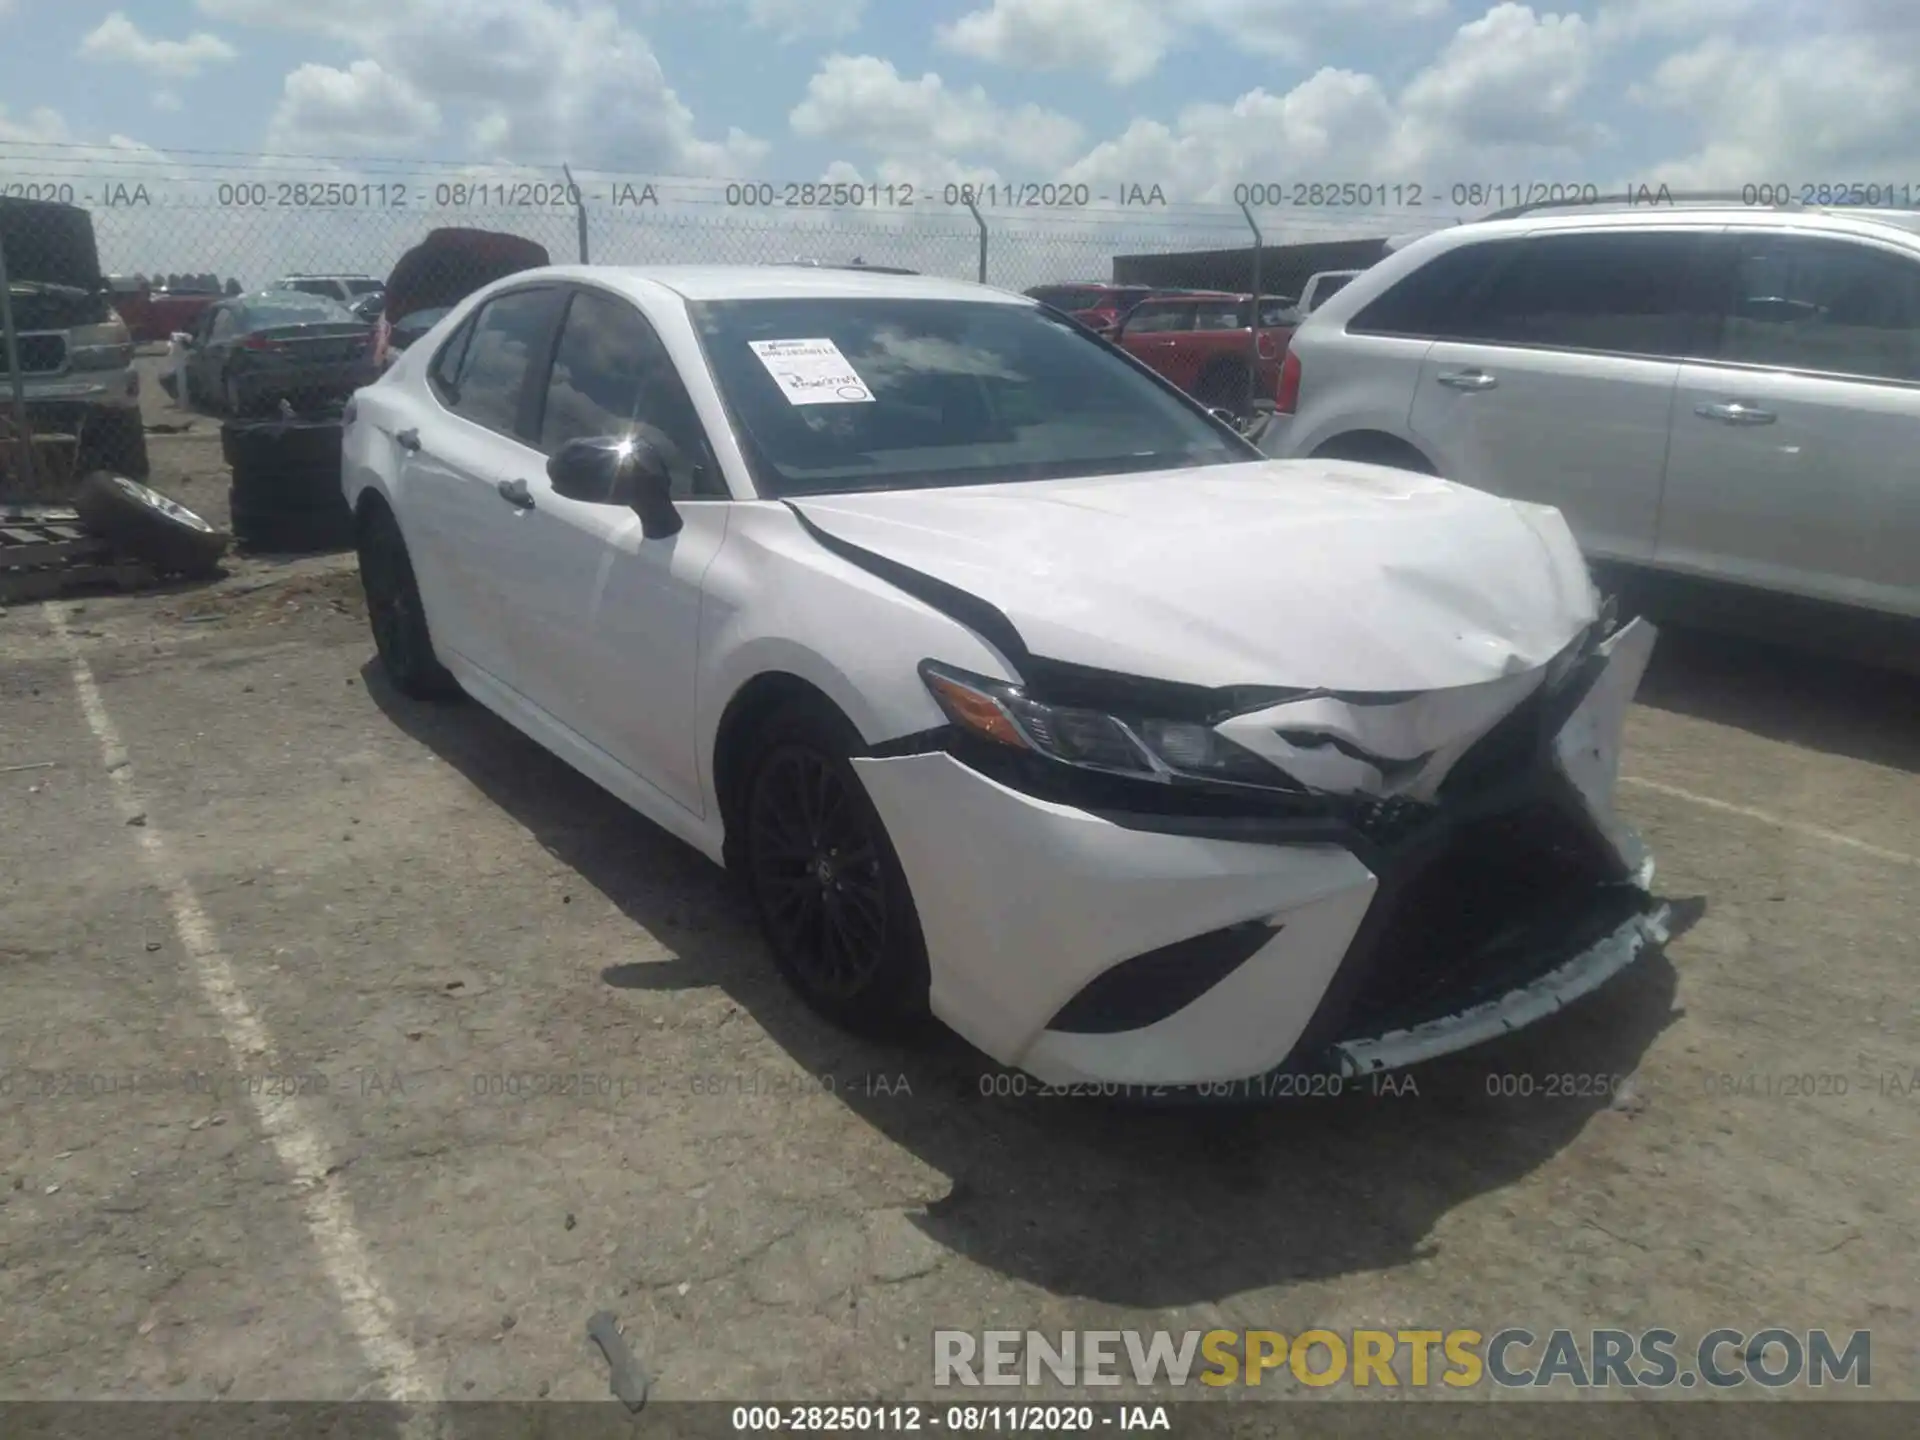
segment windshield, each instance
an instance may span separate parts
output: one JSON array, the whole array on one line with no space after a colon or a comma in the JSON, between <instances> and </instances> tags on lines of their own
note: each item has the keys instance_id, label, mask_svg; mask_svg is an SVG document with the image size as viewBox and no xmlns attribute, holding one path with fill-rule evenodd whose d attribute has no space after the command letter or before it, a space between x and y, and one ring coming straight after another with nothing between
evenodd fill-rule
<instances>
[{"instance_id":1,"label":"windshield","mask_svg":"<svg viewBox=\"0 0 1920 1440\"><path fill-rule=\"evenodd\" d=\"M763 488L782 495L993 483L1244 462L1254 454L1198 410L1074 326L1031 306L991 302L847 298L810 298L711 302L690 307L718 382L747 443Z\"/></svg>"},{"instance_id":2,"label":"windshield","mask_svg":"<svg viewBox=\"0 0 1920 1440\"><path fill-rule=\"evenodd\" d=\"M281 326L326 323L362 323L346 307L334 300L290 290L282 292L270 292L250 298L242 308L243 328L251 330Z\"/></svg>"}]
</instances>

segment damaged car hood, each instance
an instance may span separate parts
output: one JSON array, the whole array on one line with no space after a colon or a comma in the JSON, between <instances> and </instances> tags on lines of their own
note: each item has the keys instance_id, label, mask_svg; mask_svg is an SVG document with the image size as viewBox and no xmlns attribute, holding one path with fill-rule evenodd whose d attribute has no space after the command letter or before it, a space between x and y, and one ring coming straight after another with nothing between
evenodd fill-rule
<instances>
[{"instance_id":1,"label":"damaged car hood","mask_svg":"<svg viewBox=\"0 0 1920 1440\"><path fill-rule=\"evenodd\" d=\"M1575 540L1557 511L1510 501L1434 478L1351 462L1296 460L1068 480L796 498L788 502L823 535L966 592L1005 614L1032 655L1134 676L1212 687L1254 685L1348 692L1397 692L1479 685L1535 670L1552 660L1595 619L1597 597Z\"/></svg>"}]
</instances>

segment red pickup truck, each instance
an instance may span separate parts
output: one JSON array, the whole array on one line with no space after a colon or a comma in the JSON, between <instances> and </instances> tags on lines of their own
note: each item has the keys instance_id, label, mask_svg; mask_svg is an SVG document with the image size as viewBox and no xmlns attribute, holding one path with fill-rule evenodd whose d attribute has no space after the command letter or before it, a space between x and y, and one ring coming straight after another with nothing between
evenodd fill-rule
<instances>
[{"instance_id":1,"label":"red pickup truck","mask_svg":"<svg viewBox=\"0 0 1920 1440\"><path fill-rule=\"evenodd\" d=\"M1248 408L1250 368L1254 372L1253 398L1272 401L1278 392L1281 364L1297 321L1297 303L1292 297L1268 296L1261 299L1257 341L1251 329L1252 307L1250 295L1225 293L1163 295L1141 302L1126 315L1115 339L1122 347L1176 385L1209 406L1243 412Z\"/></svg>"}]
</instances>

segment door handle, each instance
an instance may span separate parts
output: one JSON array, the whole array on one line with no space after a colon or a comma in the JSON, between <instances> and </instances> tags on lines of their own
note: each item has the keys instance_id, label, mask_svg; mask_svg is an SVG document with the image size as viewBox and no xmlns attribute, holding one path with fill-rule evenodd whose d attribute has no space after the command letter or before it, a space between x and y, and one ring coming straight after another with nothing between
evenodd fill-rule
<instances>
[{"instance_id":1,"label":"door handle","mask_svg":"<svg viewBox=\"0 0 1920 1440\"><path fill-rule=\"evenodd\" d=\"M498 482L496 489L499 495L510 504L521 510L529 510L535 507L535 501L525 481L516 479Z\"/></svg>"},{"instance_id":2,"label":"door handle","mask_svg":"<svg viewBox=\"0 0 1920 1440\"><path fill-rule=\"evenodd\" d=\"M421 443L417 429L409 428L396 433L392 436L398 444L407 451L418 453L421 449Z\"/></svg>"},{"instance_id":3,"label":"door handle","mask_svg":"<svg viewBox=\"0 0 1920 1440\"><path fill-rule=\"evenodd\" d=\"M1777 417L1774 413L1736 400L1716 402L1707 402L1696 406L1695 413L1702 418L1712 419L1735 425L1760 425L1774 423Z\"/></svg>"},{"instance_id":4,"label":"door handle","mask_svg":"<svg viewBox=\"0 0 1920 1440\"><path fill-rule=\"evenodd\" d=\"M1496 387L1498 382L1495 377L1479 370L1464 370L1440 375L1436 377L1436 382L1449 388L1464 391L1485 391Z\"/></svg>"}]
</instances>

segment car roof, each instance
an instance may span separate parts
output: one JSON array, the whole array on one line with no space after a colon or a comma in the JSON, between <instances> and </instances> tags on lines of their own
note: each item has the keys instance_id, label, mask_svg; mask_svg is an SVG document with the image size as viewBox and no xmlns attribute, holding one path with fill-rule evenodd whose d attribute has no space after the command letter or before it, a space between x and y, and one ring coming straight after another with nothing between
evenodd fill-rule
<instances>
[{"instance_id":1,"label":"car roof","mask_svg":"<svg viewBox=\"0 0 1920 1440\"><path fill-rule=\"evenodd\" d=\"M1433 232L1453 237L1531 234L1566 230L1621 229L1682 226L1751 228L1894 237L1909 241L1920 237L1920 212L1888 209L1747 205L1736 203L1648 203L1543 209L1501 218L1475 221Z\"/></svg>"},{"instance_id":2,"label":"car roof","mask_svg":"<svg viewBox=\"0 0 1920 1440\"><path fill-rule=\"evenodd\" d=\"M522 284L537 277L589 281L624 289L638 296L650 285L663 287L690 301L792 298L850 298L948 300L1033 306L1031 298L975 283L926 276L889 274L866 271L775 265L688 265L640 266L563 265L519 272L509 278Z\"/></svg>"}]
</instances>

